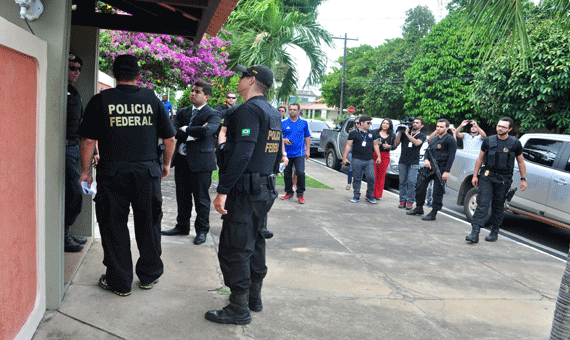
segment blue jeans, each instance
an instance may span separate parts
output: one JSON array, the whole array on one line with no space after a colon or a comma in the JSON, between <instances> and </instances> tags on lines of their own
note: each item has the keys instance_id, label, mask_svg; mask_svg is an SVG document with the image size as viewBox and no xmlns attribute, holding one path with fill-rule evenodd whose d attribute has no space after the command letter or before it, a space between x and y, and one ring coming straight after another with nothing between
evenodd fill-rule
<instances>
[{"instance_id":1,"label":"blue jeans","mask_svg":"<svg viewBox=\"0 0 570 340\"><path fill-rule=\"evenodd\" d=\"M365 173L367 184L366 197L373 197L374 185L375 181L374 164L374 160L363 160L352 158L351 166L353 173L353 189L354 195L360 197L360 191L363 173Z\"/></svg>"},{"instance_id":2,"label":"blue jeans","mask_svg":"<svg viewBox=\"0 0 570 340\"><path fill-rule=\"evenodd\" d=\"M399 198L400 202L413 203L415 202L415 192L417 177L418 176L419 164L409 165L398 163L399 177Z\"/></svg>"}]
</instances>

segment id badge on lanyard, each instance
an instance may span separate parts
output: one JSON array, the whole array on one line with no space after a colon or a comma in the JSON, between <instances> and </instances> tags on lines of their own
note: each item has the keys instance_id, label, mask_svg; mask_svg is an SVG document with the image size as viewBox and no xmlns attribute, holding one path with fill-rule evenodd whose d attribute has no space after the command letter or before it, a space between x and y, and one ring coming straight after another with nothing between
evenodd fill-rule
<instances>
[{"instance_id":1,"label":"id badge on lanyard","mask_svg":"<svg viewBox=\"0 0 570 340\"><path fill-rule=\"evenodd\" d=\"M361 136L363 137L362 147L365 147L366 145L366 132L363 136L361 132Z\"/></svg>"}]
</instances>

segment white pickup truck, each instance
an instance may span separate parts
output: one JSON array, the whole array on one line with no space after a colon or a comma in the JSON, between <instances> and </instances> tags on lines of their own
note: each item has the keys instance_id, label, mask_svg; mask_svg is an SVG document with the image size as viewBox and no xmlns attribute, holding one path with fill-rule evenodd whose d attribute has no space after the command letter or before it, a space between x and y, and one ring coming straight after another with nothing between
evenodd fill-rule
<instances>
[{"instance_id":1,"label":"white pickup truck","mask_svg":"<svg viewBox=\"0 0 570 340\"><path fill-rule=\"evenodd\" d=\"M526 175L528 187L524 192L518 190L511 201L505 204L505 209L513 213L523 215L539 221L565 229L570 230L570 135L550 134L527 134L522 136L520 140L523 146L523 154L527 171ZM479 190L471 184L475 162L480 152L469 152L462 150L458 151L447 182L447 187L458 192L457 204L464 207L466 217L470 222L477 206L476 199ZM512 187L520 188L520 177L517 161L515 167Z\"/></svg>"}]
</instances>

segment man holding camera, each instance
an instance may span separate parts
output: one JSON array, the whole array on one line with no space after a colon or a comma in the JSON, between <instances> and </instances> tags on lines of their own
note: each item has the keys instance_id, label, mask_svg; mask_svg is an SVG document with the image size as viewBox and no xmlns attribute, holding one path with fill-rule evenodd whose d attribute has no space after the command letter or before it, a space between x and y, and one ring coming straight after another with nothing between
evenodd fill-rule
<instances>
[{"instance_id":1,"label":"man holding camera","mask_svg":"<svg viewBox=\"0 0 570 340\"><path fill-rule=\"evenodd\" d=\"M421 118L409 119L412 120L410 132L409 124L399 126L397 130L397 135L394 142L394 146L398 146L402 142L401 153L398 166L399 172L399 208L405 208L411 210L415 201L415 194L416 182L419 168L420 150L422 145L426 140L426 135L420 132L425 124L425 120Z\"/></svg>"},{"instance_id":2,"label":"man holding camera","mask_svg":"<svg viewBox=\"0 0 570 340\"><path fill-rule=\"evenodd\" d=\"M464 120L460 125L454 132L454 136L457 141L458 137L463 139L463 149L467 151L480 151L483 141L486 137L485 133L478 125L475 121L471 120ZM461 133L462 128L471 123L470 132L467 134Z\"/></svg>"}]
</instances>

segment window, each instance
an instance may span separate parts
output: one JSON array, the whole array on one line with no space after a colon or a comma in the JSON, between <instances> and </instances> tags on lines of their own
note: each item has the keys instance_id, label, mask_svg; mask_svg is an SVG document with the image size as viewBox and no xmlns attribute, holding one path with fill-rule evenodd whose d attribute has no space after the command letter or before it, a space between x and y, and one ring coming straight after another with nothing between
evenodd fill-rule
<instances>
[{"instance_id":1,"label":"window","mask_svg":"<svg viewBox=\"0 0 570 340\"><path fill-rule=\"evenodd\" d=\"M551 167L553 164L555 159L563 144L561 141L550 140L540 139L529 139L524 147L523 152L524 159L534 163Z\"/></svg>"}]
</instances>

